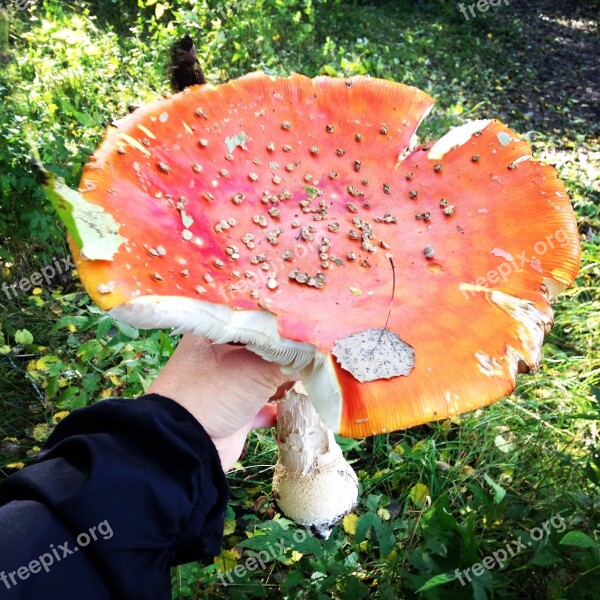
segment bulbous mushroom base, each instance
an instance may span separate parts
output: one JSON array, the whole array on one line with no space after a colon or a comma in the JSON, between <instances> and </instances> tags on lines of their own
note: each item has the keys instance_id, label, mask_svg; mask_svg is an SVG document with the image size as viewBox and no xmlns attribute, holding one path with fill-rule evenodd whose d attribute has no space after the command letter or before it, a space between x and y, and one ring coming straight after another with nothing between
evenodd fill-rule
<instances>
[{"instance_id":1,"label":"bulbous mushroom base","mask_svg":"<svg viewBox=\"0 0 600 600\"><path fill-rule=\"evenodd\" d=\"M301 383L296 383L278 403L277 441L279 448L279 459L275 469L273 483L273 497L278 507L285 515L301 525L310 528L312 532L326 539L337 522L356 506L358 495L358 481L355 472L345 459L332 431L323 425L318 414L312 405Z\"/></svg>"}]
</instances>

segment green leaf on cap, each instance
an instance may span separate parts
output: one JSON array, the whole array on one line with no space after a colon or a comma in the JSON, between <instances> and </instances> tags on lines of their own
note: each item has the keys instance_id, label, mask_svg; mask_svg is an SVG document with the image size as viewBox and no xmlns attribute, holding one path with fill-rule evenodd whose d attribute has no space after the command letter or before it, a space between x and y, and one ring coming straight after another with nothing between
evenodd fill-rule
<instances>
[{"instance_id":1,"label":"green leaf on cap","mask_svg":"<svg viewBox=\"0 0 600 600\"><path fill-rule=\"evenodd\" d=\"M112 260L121 245L126 240L118 234L119 225L110 214L106 213L102 207L87 202L80 193L69 188L62 180L52 173L46 170L40 162L36 160L33 164L46 195L57 211L62 221L78 246L83 258L90 260Z\"/></svg>"},{"instance_id":2,"label":"green leaf on cap","mask_svg":"<svg viewBox=\"0 0 600 600\"><path fill-rule=\"evenodd\" d=\"M244 150L247 150L246 143L248 139L248 135L244 132L240 132L240 133L234 136L225 138L225 142L229 153L231 154L238 146Z\"/></svg>"}]
</instances>

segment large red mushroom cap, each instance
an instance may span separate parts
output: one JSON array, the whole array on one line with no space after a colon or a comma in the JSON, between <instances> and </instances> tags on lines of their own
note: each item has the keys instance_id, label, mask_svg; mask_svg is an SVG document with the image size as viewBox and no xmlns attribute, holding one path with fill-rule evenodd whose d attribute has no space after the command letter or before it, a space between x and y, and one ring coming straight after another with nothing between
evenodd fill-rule
<instances>
[{"instance_id":1,"label":"large red mushroom cap","mask_svg":"<svg viewBox=\"0 0 600 600\"><path fill-rule=\"evenodd\" d=\"M196 87L138 110L112 128L84 172L79 190L86 204L110 221L104 253L95 238L87 244L77 225L71 246L82 281L97 304L130 324L147 327L175 327L211 337L215 342L239 341L290 369L302 368L308 392L326 424L348 437L370 435L440 419L490 403L511 391L518 371L537 368L543 338L553 321L548 299L572 283L579 268L579 237L568 197L553 168L531 159L529 145L498 121L476 121L455 129L436 142L416 146L415 131L434 103L425 92L396 83L363 77L347 79L293 77L277 80L257 73L216 87Z\"/></svg>"}]
</instances>

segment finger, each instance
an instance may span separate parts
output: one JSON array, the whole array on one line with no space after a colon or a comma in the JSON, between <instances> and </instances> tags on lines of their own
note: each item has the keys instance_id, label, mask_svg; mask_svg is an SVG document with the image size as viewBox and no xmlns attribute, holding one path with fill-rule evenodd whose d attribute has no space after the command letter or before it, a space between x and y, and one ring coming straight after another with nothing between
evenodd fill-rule
<instances>
[{"instance_id":1,"label":"finger","mask_svg":"<svg viewBox=\"0 0 600 600\"><path fill-rule=\"evenodd\" d=\"M207 347L211 345L211 341L207 337L199 336L193 333L185 333L181 338L179 342L178 347L182 347L186 349L203 348Z\"/></svg>"},{"instance_id":2,"label":"finger","mask_svg":"<svg viewBox=\"0 0 600 600\"><path fill-rule=\"evenodd\" d=\"M254 419L252 423L252 427L253 429L274 427L276 424L277 408L276 404L269 403L264 406L259 412Z\"/></svg>"}]
</instances>

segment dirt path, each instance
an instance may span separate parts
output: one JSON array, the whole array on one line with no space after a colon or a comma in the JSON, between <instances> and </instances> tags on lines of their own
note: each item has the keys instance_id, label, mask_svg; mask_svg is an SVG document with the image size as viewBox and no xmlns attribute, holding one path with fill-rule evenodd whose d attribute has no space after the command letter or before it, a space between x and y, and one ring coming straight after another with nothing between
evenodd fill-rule
<instances>
[{"instance_id":1,"label":"dirt path","mask_svg":"<svg viewBox=\"0 0 600 600\"><path fill-rule=\"evenodd\" d=\"M588 141L600 135L600 38L598 30L598 17L600 13L600 3L596 0L589 1L535 0L511 0L509 7L495 9L498 18L503 20L508 29L502 39L507 55L507 77L504 87L508 108L523 115L531 124L531 128L540 131L553 131L556 135L569 137L576 133L585 134Z\"/></svg>"}]
</instances>

